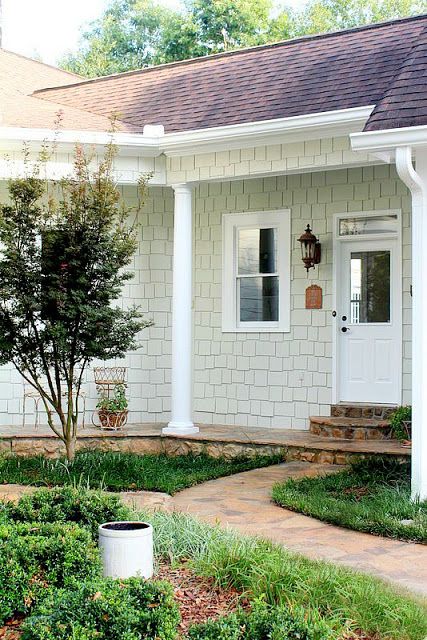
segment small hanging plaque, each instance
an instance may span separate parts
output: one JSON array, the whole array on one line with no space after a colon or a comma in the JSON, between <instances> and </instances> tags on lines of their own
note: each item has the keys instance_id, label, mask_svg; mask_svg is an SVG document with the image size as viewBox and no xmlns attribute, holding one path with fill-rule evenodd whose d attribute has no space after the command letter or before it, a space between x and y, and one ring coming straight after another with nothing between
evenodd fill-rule
<instances>
[{"instance_id":1,"label":"small hanging plaque","mask_svg":"<svg viewBox=\"0 0 427 640\"><path fill-rule=\"evenodd\" d=\"M305 305L306 309L322 309L322 288L317 285L310 285L306 290L306 303Z\"/></svg>"}]
</instances>

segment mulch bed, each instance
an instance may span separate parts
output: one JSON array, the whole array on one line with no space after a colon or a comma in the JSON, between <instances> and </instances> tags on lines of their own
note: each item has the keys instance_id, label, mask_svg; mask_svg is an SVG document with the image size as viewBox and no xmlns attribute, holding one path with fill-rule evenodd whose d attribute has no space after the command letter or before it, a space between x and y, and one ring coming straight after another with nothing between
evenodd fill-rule
<instances>
[{"instance_id":1,"label":"mulch bed","mask_svg":"<svg viewBox=\"0 0 427 640\"><path fill-rule=\"evenodd\" d=\"M182 636L186 634L190 626L194 624L202 623L209 619L214 619L228 614L236 610L239 605L244 608L249 608L248 603L236 589L222 589L214 585L214 580L198 576L185 564L173 567L167 564L161 564L155 578L170 582L174 589L175 598L179 606L182 620L179 626L179 631Z\"/></svg>"}]
</instances>

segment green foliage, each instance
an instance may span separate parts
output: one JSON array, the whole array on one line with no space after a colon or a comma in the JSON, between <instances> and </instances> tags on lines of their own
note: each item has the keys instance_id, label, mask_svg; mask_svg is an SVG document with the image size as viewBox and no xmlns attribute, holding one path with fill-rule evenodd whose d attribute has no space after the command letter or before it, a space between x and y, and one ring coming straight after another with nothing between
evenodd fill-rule
<instances>
[{"instance_id":1,"label":"green foliage","mask_svg":"<svg viewBox=\"0 0 427 640\"><path fill-rule=\"evenodd\" d=\"M406 440L410 439L407 431L403 423L406 422L411 422L412 416L412 410L411 406L401 406L396 409L391 416L390 420L392 431L393 437L399 440Z\"/></svg>"},{"instance_id":2,"label":"green foliage","mask_svg":"<svg viewBox=\"0 0 427 640\"><path fill-rule=\"evenodd\" d=\"M90 168L95 158L86 155L80 147L76 148L73 175L54 185L38 177L53 150L44 150L41 160L35 163L34 173L9 182L10 203L0 205L0 241L2 248L0 259L0 364L12 363L23 377L40 394L50 427L66 444L67 456L70 460L74 454L79 406L79 393L85 368L95 358L104 360L124 356L129 349L137 348L136 336L139 331L152 323L144 320L136 307L124 310L113 303L119 298L123 285L134 275L127 270L137 245L137 226L130 221L131 210L124 206L119 189L113 179L113 164L116 153L113 145L109 145L102 160L95 169ZM141 181L141 198L145 193L146 179ZM60 428L54 420L55 414L60 423Z\"/></svg>"},{"instance_id":3,"label":"green foliage","mask_svg":"<svg viewBox=\"0 0 427 640\"><path fill-rule=\"evenodd\" d=\"M89 528L94 538L97 539L99 525L106 522L129 519L130 513L117 496L97 491L85 491L71 487L50 489L40 489L32 495L23 496L17 504L10 503L6 506L8 517L15 522L22 522L47 523L51 522L68 523L76 523Z\"/></svg>"},{"instance_id":4,"label":"green foliage","mask_svg":"<svg viewBox=\"0 0 427 640\"><path fill-rule=\"evenodd\" d=\"M176 630L179 620L178 608L174 600L172 587L167 583L158 582L154 583L135 578L121 581L106 579L83 583L72 590L52 590L23 625L23 640L101 640L172 640L176 639Z\"/></svg>"},{"instance_id":5,"label":"green foliage","mask_svg":"<svg viewBox=\"0 0 427 640\"><path fill-rule=\"evenodd\" d=\"M130 453L87 451L77 453L74 460L70 463L63 459L55 460L47 459L41 455L32 457L6 456L0 457L0 482L51 486L60 485L71 485L95 489L100 488L113 491L134 490L145 490L160 491L172 494L178 491L205 481L282 462L284 456L259 456L248 458L242 457L229 460L211 457L205 454L178 456L171 457L164 454L152 455L139 455Z\"/></svg>"},{"instance_id":6,"label":"green foliage","mask_svg":"<svg viewBox=\"0 0 427 640\"><path fill-rule=\"evenodd\" d=\"M62 66L81 75L91 77L119 72L216 53L238 48L268 43L303 35L327 32L422 13L427 10L427 0L313 0L297 11L286 6L278 12L274 10L273 0L185 0L183 10L171 10L159 4L154 0L113 0L99 20L92 23L84 34L79 51L62 61Z\"/></svg>"},{"instance_id":7,"label":"green foliage","mask_svg":"<svg viewBox=\"0 0 427 640\"><path fill-rule=\"evenodd\" d=\"M291 608L271 607L258 600L250 614L241 612L199 625L193 627L189 633L189 640L263 640L267 639L274 640L332 640L338 637L325 622L307 615L306 611L301 607Z\"/></svg>"},{"instance_id":8,"label":"green foliage","mask_svg":"<svg viewBox=\"0 0 427 640\"><path fill-rule=\"evenodd\" d=\"M98 550L92 540L89 531L76 525L28 523L11 523L0 525L0 625L13 616L28 613L32 606L46 595L48 589L54 587L75 587L80 581L97 577L100 573L100 563Z\"/></svg>"},{"instance_id":9,"label":"green foliage","mask_svg":"<svg viewBox=\"0 0 427 640\"><path fill-rule=\"evenodd\" d=\"M97 404L97 408L105 411L109 411L114 412L127 410L128 406L128 402L126 396L125 390L125 386L121 384L115 386L113 396L109 397L105 396L101 397Z\"/></svg>"},{"instance_id":10,"label":"green foliage","mask_svg":"<svg viewBox=\"0 0 427 640\"><path fill-rule=\"evenodd\" d=\"M157 557L167 558L174 562L190 558L197 573L214 578L217 584L224 587L235 587L252 600L263 598L267 604L292 609L303 607L309 619L317 620L320 614L342 638L346 629L361 629L379 640L422 640L427 634L427 609L424 602L396 590L391 586L375 578L324 562L314 561L293 553L278 545L254 538L244 537L235 533L204 524L186 515L177 513L148 512L137 515L142 520L149 518L155 532L155 548Z\"/></svg>"},{"instance_id":11,"label":"green foliage","mask_svg":"<svg viewBox=\"0 0 427 640\"><path fill-rule=\"evenodd\" d=\"M317 518L324 521L360 531L396 538L421 542L427 542L427 501L421 502L411 500L410 485L410 463L401 463L392 459L374 458L360 461L347 470L324 476L314 478L292 479L273 487L273 500L279 505Z\"/></svg>"}]
</instances>

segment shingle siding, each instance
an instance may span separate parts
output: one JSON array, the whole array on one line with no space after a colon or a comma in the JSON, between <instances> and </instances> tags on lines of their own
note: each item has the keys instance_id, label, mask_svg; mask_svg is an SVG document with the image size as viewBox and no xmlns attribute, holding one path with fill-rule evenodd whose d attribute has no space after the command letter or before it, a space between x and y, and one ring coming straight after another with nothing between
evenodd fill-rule
<instances>
[{"instance_id":1,"label":"shingle siding","mask_svg":"<svg viewBox=\"0 0 427 640\"><path fill-rule=\"evenodd\" d=\"M332 332L332 223L334 214L362 210L403 209L403 295L404 321L403 402L410 402L411 299L409 292L411 279L410 214L411 207L409 194L392 167L384 165L245 180L226 181L199 185L195 191L194 236L194 397L195 419L201 422L279 427L306 428L308 414L328 414L331 400ZM222 215L227 212L276 209L290 208L292 216L292 239L291 332L287 334L223 334L221 329L222 245ZM156 325L142 333L142 349L128 356L126 363L129 368L129 389L132 422L168 421L170 408L172 259L173 247L173 193L171 188L152 188L141 218L141 232L139 248L131 267L137 275L124 289L124 305L136 301ZM21 424L22 385L17 374L8 366L0 369L0 424ZM307 277L301 261L297 238L308 221L322 242L322 264ZM324 294L323 310L311 311L304 309L304 289L311 283L321 284ZM122 193L131 204L137 201L136 187L125 186ZM90 410L95 406L95 389L92 381L87 387ZM1 195L5 194L6 184L1 182Z\"/></svg>"}]
</instances>

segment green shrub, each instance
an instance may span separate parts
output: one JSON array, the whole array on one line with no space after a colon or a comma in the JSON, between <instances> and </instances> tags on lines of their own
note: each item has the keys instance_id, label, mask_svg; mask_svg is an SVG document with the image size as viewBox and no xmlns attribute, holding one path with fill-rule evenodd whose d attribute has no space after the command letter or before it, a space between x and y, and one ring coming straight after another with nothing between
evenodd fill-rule
<instances>
[{"instance_id":1,"label":"green shrub","mask_svg":"<svg viewBox=\"0 0 427 640\"><path fill-rule=\"evenodd\" d=\"M131 511L121 504L119 497L99 491L88 491L67 487L50 489L41 489L33 494L22 497L16 505L10 504L8 507L9 517L16 522L61 522L68 523L72 522L90 527L93 536L97 539L99 523L117 520L129 519Z\"/></svg>"},{"instance_id":2,"label":"green shrub","mask_svg":"<svg viewBox=\"0 0 427 640\"><path fill-rule=\"evenodd\" d=\"M76 525L28 523L0 525L0 625L14 615L27 613L33 605L43 596L50 587L68 587L88 578L92 579L100 574L100 562L98 550L91 538L89 531Z\"/></svg>"},{"instance_id":3,"label":"green shrub","mask_svg":"<svg viewBox=\"0 0 427 640\"><path fill-rule=\"evenodd\" d=\"M73 590L55 590L50 592L24 623L23 640L142 640L172 640L176 638L179 615L178 608L174 600L172 587L168 583L144 581L136 578L125 580L100 579L96 581L84 583Z\"/></svg>"},{"instance_id":4,"label":"green shrub","mask_svg":"<svg viewBox=\"0 0 427 640\"><path fill-rule=\"evenodd\" d=\"M390 421L392 432L393 437L399 440L406 440L410 439L403 422L411 422L412 416L412 411L411 406L400 406L392 413L390 417Z\"/></svg>"},{"instance_id":5,"label":"green shrub","mask_svg":"<svg viewBox=\"0 0 427 640\"><path fill-rule=\"evenodd\" d=\"M337 637L326 623L312 618L308 618L307 613L301 608L296 608L292 611L284 608L276 608L257 603L251 613L247 614L242 612L224 617L214 621L192 627L189 632L189 639L194 640L331 640Z\"/></svg>"}]
</instances>

